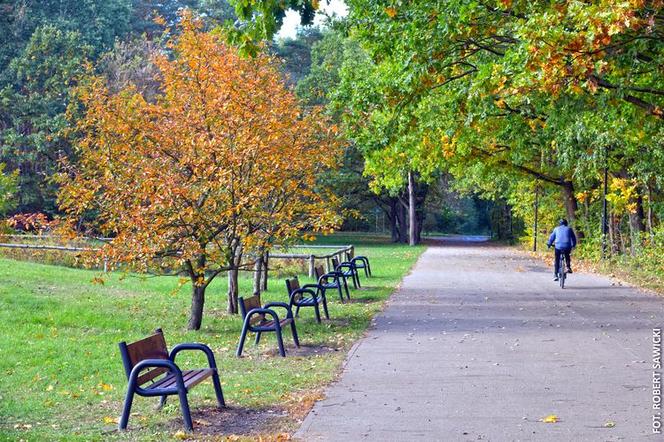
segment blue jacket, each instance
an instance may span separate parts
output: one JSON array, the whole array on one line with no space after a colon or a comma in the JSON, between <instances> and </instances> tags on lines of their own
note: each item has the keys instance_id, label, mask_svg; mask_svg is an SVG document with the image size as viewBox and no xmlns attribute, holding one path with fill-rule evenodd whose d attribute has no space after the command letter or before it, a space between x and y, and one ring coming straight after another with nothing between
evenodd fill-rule
<instances>
[{"instance_id":1,"label":"blue jacket","mask_svg":"<svg viewBox=\"0 0 664 442\"><path fill-rule=\"evenodd\" d=\"M564 225L560 225L554 229L548 240L547 245L548 246L555 244L555 248L559 250L568 249L574 248L577 244L577 240L573 230L569 227Z\"/></svg>"}]
</instances>

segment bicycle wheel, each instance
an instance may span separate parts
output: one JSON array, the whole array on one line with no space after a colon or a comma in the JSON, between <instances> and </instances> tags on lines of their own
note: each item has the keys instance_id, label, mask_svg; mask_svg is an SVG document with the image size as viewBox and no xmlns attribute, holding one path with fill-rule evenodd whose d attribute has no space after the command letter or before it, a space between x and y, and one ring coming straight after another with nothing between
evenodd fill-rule
<instances>
[{"instance_id":1,"label":"bicycle wheel","mask_svg":"<svg viewBox=\"0 0 664 442\"><path fill-rule=\"evenodd\" d=\"M561 289L565 288L566 271L565 264L565 259L563 254L561 254L559 264L559 281Z\"/></svg>"}]
</instances>

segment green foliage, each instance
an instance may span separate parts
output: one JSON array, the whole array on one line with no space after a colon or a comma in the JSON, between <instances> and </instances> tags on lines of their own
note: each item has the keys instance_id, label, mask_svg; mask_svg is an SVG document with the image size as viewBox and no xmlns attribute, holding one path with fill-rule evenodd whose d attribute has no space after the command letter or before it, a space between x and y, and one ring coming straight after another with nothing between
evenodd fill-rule
<instances>
[{"instance_id":1,"label":"green foliage","mask_svg":"<svg viewBox=\"0 0 664 442\"><path fill-rule=\"evenodd\" d=\"M9 80L0 91L0 154L10 169L20 169L19 185L20 189L19 209L25 211L36 211L41 209L53 213L55 209L55 189L48 179L55 171L60 157L69 153L69 144L63 132L67 124L64 114L67 105L69 90L76 82L76 77L84 71L87 58L93 51L92 47L86 44L78 32L61 30L50 24L36 29L22 53L13 59L4 74Z\"/></svg>"}]
</instances>

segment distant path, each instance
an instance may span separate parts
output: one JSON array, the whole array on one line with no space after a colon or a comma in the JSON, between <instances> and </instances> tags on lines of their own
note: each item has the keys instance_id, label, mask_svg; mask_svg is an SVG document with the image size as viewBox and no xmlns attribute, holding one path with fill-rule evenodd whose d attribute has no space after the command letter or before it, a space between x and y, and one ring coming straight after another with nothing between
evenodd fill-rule
<instances>
[{"instance_id":1,"label":"distant path","mask_svg":"<svg viewBox=\"0 0 664 442\"><path fill-rule=\"evenodd\" d=\"M552 269L510 249L456 239L445 239L425 252L366 338L352 351L341 379L327 390L326 399L316 404L296 434L296 439L316 441L475 441L548 440L573 441L664 440L664 436L652 435L652 327L664 326L664 298L612 284L608 278L590 274L570 274L567 289L561 290L552 280ZM553 413L562 421L548 424L538 420Z\"/></svg>"}]
</instances>

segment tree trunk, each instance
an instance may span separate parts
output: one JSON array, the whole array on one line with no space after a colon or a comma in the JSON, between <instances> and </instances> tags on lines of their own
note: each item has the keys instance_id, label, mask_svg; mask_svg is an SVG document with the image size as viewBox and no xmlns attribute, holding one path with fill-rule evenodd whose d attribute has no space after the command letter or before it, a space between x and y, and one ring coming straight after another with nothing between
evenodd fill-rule
<instances>
[{"instance_id":1,"label":"tree trunk","mask_svg":"<svg viewBox=\"0 0 664 442\"><path fill-rule=\"evenodd\" d=\"M653 200L652 189L650 183L647 183L646 185L647 187L648 199L647 222L648 232L652 237L653 233L653 209L652 211L653 204Z\"/></svg>"},{"instance_id":2,"label":"tree trunk","mask_svg":"<svg viewBox=\"0 0 664 442\"><path fill-rule=\"evenodd\" d=\"M205 286L199 286L194 283L192 293L192 300L190 316L188 327L189 330L199 330L201 326L203 313L204 302Z\"/></svg>"},{"instance_id":3,"label":"tree trunk","mask_svg":"<svg viewBox=\"0 0 664 442\"><path fill-rule=\"evenodd\" d=\"M396 198L392 198L390 201L389 213L388 218L390 224L391 240L394 244L395 243L399 242L398 219L399 202Z\"/></svg>"},{"instance_id":4,"label":"tree trunk","mask_svg":"<svg viewBox=\"0 0 664 442\"><path fill-rule=\"evenodd\" d=\"M405 205L399 201L397 211L398 231L399 237L399 241L405 243L407 242L407 211Z\"/></svg>"},{"instance_id":5,"label":"tree trunk","mask_svg":"<svg viewBox=\"0 0 664 442\"><path fill-rule=\"evenodd\" d=\"M205 254L199 254L194 265L189 259L186 264L190 278L192 282L192 301L189 321L188 326L188 330L199 330L201 326L204 306L204 296L207 285L205 278L206 258Z\"/></svg>"},{"instance_id":6,"label":"tree trunk","mask_svg":"<svg viewBox=\"0 0 664 442\"><path fill-rule=\"evenodd\" d=\"M228 313L233 314L238 314L238 297L239 293L238 282L238 276L239 272L236 266L228 271L228 305L227 309Z\"/></svg>"},{"instance_id":7,"label":"tree trunk","mask_svg":"<svg viewBox=\"0 0 664 442\"><path fill-rule=\"evenodd\" d=\"M263 268L261 269L262 273L261 287L262 291L267 291L268 289L268 274L269 254L270 253L266 252L263 259Z\"/></svg>"},{"instance_id":8,"label":"tree trunk","mask_svg":"<svg viewBox=\"0 0 664 442\"><path fill-rule=\"evenodd\" d=\"M643 197L639 193L634 201L636 206L635 211L628 214L629 219L630 239L630 251L632 255L636 254L641 245L641 234L646 230L644 222L645 214L643 204Z\"/></svg>"},{"instance_id":9,"label":"tree trunk","mask_svg":"<svg viewBox=\"0 0 664 442\"><path fill-rule=\"evenodd\" d=\"M576 219L576 213L578 209L578 206L576 198L574 194L574 187L572 181L565 181L561 186L563 194L564 203L566 210L569 223L572 224Z\"/></svg>"},{"instance_id":10,"label":"tree trunk","mask_svg":"<svg viewBox=\"0 0 664 442\"><path fill-rule=\"evenodd\" d=\"M263 265L264 256L261 252L254 265L253 284L253 294L262 292L262 287Z\"/></svg>"},{"instance_id":11,"label":"tree trunk","mask_svg":"<svg viewBox=\"0 0 664 442\"><path fill-rule=\"evenodd\" d=\"M417 223L418 225L416 214L415 187L415 182L412 170L411 172L408 173L408 208L409 230L409 245L413 246L417 244Z\"/></svg>"}]
</instances>

